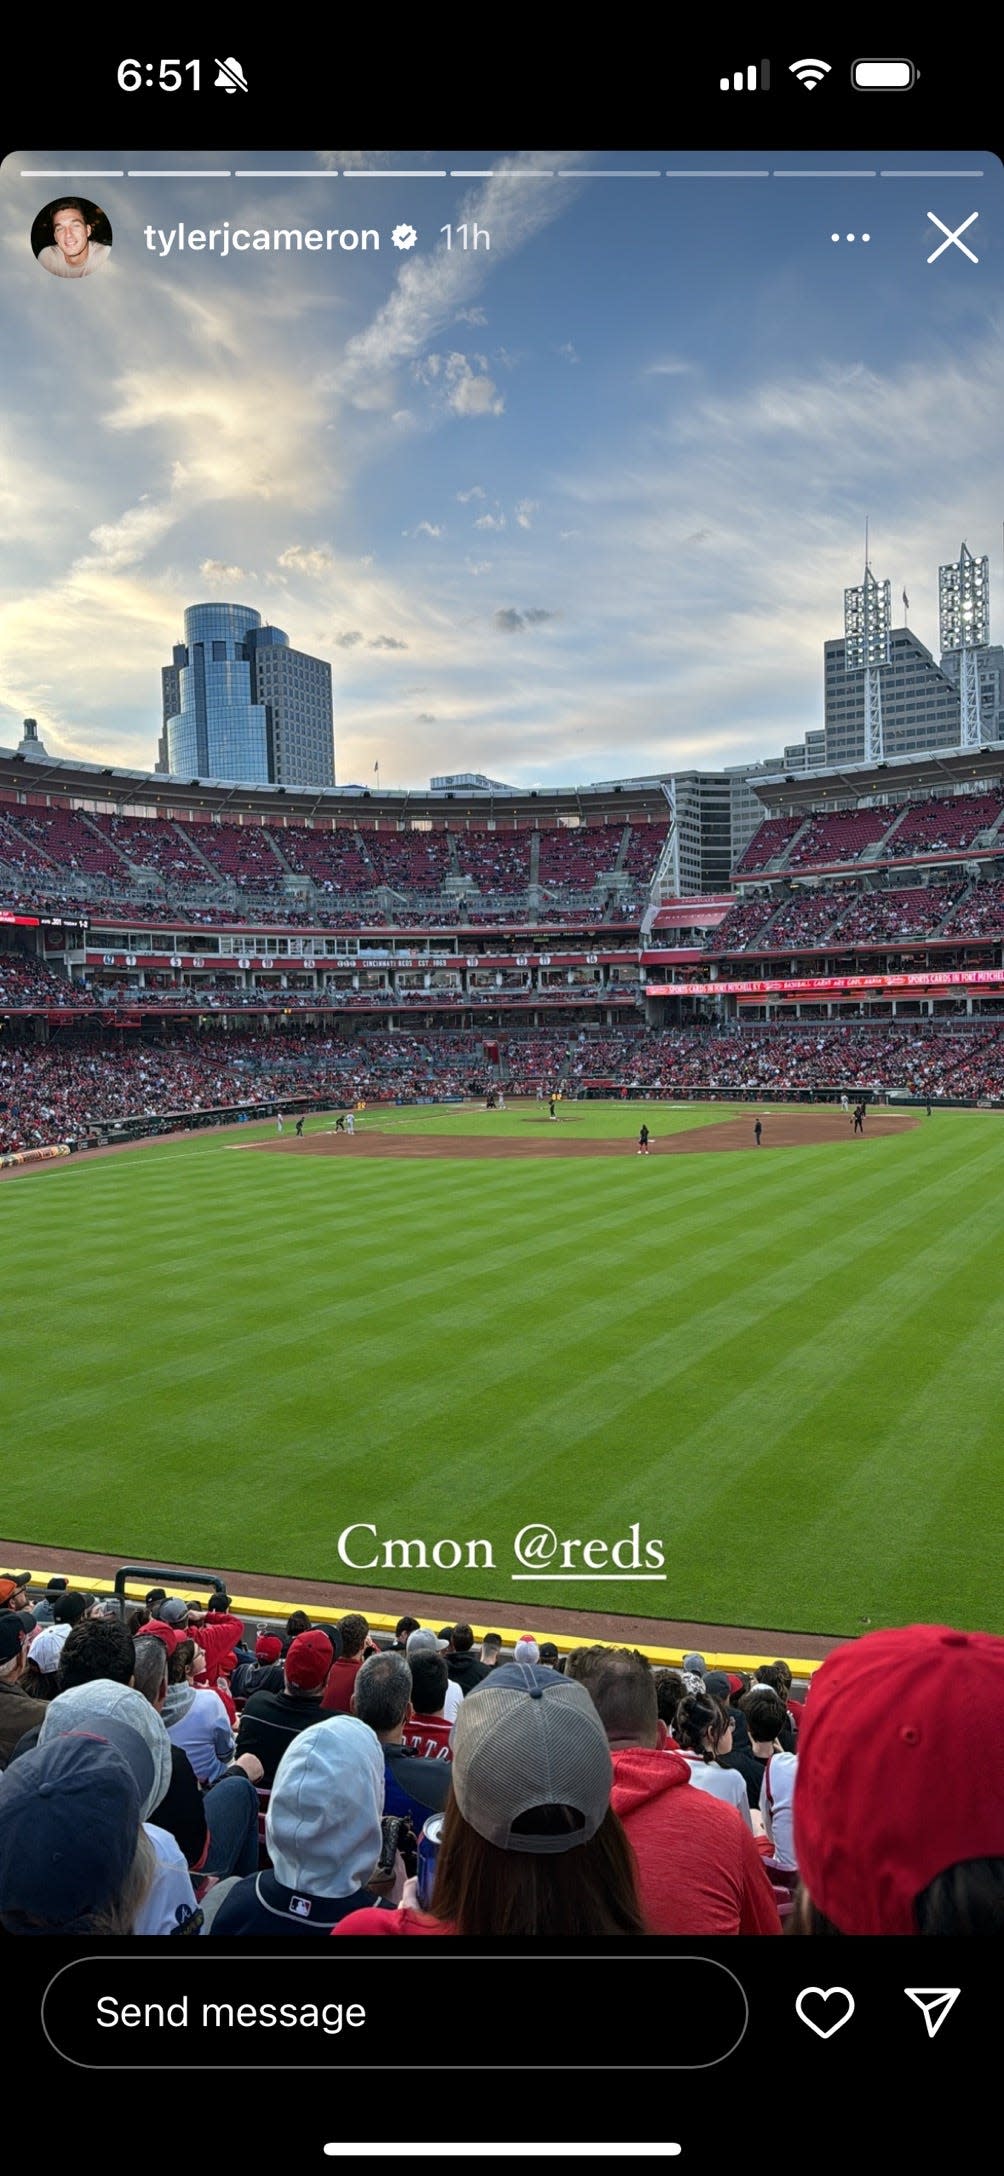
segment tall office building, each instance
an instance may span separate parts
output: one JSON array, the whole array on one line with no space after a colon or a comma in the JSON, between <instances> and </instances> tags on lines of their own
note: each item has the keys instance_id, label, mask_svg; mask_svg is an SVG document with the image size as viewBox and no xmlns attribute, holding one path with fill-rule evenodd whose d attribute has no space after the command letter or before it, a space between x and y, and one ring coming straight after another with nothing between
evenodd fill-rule
<instances>
[{"instance_id":1,"label":"tall office building","mask_svg":"<svg viewBox=\"0 0 1004 2176\"><path fill-rule=\"evenodd\" d=\"M890 660L882 672L882 732L885 758L960 745L960 698L958 657L947 653L940 665L911 629L904 627L891 630ZM863 675L846 672L844 640L825 642L824 687L826 750L827 767L865 761L865 727ZM997 738L1000 732L999 671L995 674L995 652L979 652L982 694L986 684L984 738Z\"/></svg>"},{"instance_id":2,"label":"tall office building","mask_svg":"<svg viewBox=\"0 0 1004 2176\"><path fill-rule=\"evenodd\" d=\"M257 611L233 604L213 603L186 609L183 644L174 647L172 664L162 670L164 725L156 768L191 778L322 787L335 784L331 674L328 663L292 649L283 630L263 624Z\"/></svg>"},{"instance_id":3,"label":"tall office building","mask_svg":"<svg viewBox=\"0 0 1004 2176\"><path fill-rule=\"evenodd\" d=\"M731 795L732 782L728 772L682 771L673 774L678 832L681 897L724 893L728 888L732 864Z\"/></svg>"}]
</instances>

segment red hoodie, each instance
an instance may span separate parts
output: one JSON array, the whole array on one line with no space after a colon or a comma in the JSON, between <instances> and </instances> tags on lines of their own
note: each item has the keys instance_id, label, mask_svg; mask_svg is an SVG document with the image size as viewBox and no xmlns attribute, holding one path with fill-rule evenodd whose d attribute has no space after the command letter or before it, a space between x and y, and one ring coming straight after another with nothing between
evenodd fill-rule
<instances>
[{"instance_id":1,"label":"red hoodie","mask_svg":"<svg viewBox=\"0 0 1004 2176\"><path fill-rule=\"evenodd\" d=\"M188 1634L205 1653L207 1680L214 1689L219 1676L229 1676L236 1665L235 1647L243 1639L244 1627L243 1621L229 1614L209 1613L202 1624L190 1624Z\"/></svg>"},{"instance_id":2,"label":"red hoodie","mask_svg":"<svg viewBox=\"0 0 1004 2176\"><path fill-rule=\"evenodd\" d=\"M691 1786L689 1764L678 1755L660 1748L611 1748L614 1773L611 1801L636 1855L642 1908L651 1931L659 1935L780 1934L781 1927L776 1904L751 1831L733 1807Z\"/></svg>"}]
</instances>

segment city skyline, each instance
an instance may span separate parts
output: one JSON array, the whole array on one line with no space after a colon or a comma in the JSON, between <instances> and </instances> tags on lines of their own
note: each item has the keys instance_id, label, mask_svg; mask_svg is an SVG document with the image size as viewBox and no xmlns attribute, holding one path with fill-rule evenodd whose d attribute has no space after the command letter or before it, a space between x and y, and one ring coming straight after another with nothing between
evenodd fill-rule
<instances>
[{"instance_id":1,"label":"city skyline","mask_svg":"<svg viewBox=\"0 0 1004 2176\"><path fill-rule=\"evenodd\" d=\"M390 179L398 154L292 154L304 181L96 181L116 239L99 281L46 281L24 243L30 221L51 185L2 169L7 418L0 742L16 746L24 715L36 716L50 754L152 769L161 720L159 669L192 598L240 600L332 664L341 780L418 788L435 772L477 770L529 787L759 760L823 724L823 644L840 633L843 588L860 578L868 516L872 568L910 601L909 626L938 657L938 568L966 539L999 580L1000 300L997 162L933 156L932 168L984 167L984 181L939 181L938 210L980 202L984 278L957 251L930 267L925 186L905 179L604 180L611 154L559 155L565 179L538 177L545 154L517 154L487 180ZM143 233L242 218L286 230L351 219L381 233L377 254L154 255ZM492 236L488 253L446 251L438 228L462 219ZM38 167L129 164L94 152L33 157ZM419 230L414 252L395 252L390 230L403 219ZM735 177L741 158L687 161ZM855 245L829 240L837 210ZM351 180L354 156L381 176ZM835 153L834 170L870 162ZM163 155L168 178L186 162Z\"/></svg>"}]
</instances>

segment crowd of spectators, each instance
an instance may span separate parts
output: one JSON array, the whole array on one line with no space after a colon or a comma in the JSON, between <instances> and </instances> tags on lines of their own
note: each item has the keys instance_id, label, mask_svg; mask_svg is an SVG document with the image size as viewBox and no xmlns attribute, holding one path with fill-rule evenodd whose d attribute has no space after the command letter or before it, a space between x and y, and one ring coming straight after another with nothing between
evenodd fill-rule
<instances>
[{"instance_id":1,"label":"crowd of spectators","mask_svg":"<svg viewBox=\"0 0 1004 2176\"><path fill-rule=\"evenodd\" d=\"M92 1009L94 1001L89 991L66 974L61 967L47 965L40 957L0 948L0 1009L65 1008Z\"/></svg>"},{"instance_id":2,"label":"crowd of spectators","mask_svg":"<svg viewBox=\"0 0 1004 2176\"><path fill-rule=\"evenodd\" d=\"M39 887L33 899L74 903L92 915L146 905L162 920L184 904L199 908L199 893L217 889L221 914L268 917L281 926L301 912L303 901L287 899L290 877L299 877L310 890L309 918L319 926L443 926L550 923L570 909L602 919L637 915L665 840L666 822L562 827L541 832L350 828L316 830L303 825L183 821L7 806L0 808L0 860L13 882L30 880ZM617 900L606 880L615 869L625 869L631 880L628 899ZM456 879L466 878L472 903L456 896ZM143 900L155 881L164 896ZM530 892L539 883L544 895L539 901Z\"/></svg>"},{"instance_id":3,"label":"crowd of spectators","mask_svg":"<svg viewBox=\"0 0 1004 2176\"><path fill-rule=\"evenodd\" d=\"M787 868L802 868L815 865L840 864L854 861L871 845L880 840L888 829L893 813L888 809L863 809L815 816L790 849L785 862Z\"/></svg>"},{"instance_id":4,"label":"crowd of spectators","mask_svg":"<svg viewBox=\"0 0 1004 2176\"><path fill-rule=\"evenodd\" d=\"M883 852L895 858L942 852L960 852L973 845L980 835L996 826L1004 812L1004 802L999 794L937 797L909 806L906 814L892 833Z\"/></svg>"},{"instance_id":5,"label":"crowd of spectators","mask_svg":"<svg viewBox=\"0 0 1004 2176\"><path fill-rule=\"evenodd\" d=\"M737 865L737 873L750 873L776 862L780 870L804 870L851 864L868 853L869 866L879 865L890 859L927 858L940 854L960 854L983 842L1004 816L1004 800L998 792L979 795L963 793L932 797L913 803L894 802L882 807L811 813L797 812L785 817L764 819Z\"/></svg>"},{"instance_id":6,"label":"crowd of spectators","mask_svg":"<svg viewBox=\"0 0 1004 2176\"><path fill-rule=\"evenodd\" d=\"M5 1933L278 1938L539 1937L992 1933L1004 1932L1004 1739L983 1729L976 1757L970 1718L997 1714L1004 1682L1004 1640L924 1625L871 1633L837 1648L800 1684L785 1661L724 1673L689 1653L672 1669L627 1646L558 1647L523 1634L508 1658L500 1634L476 1642L468 1624L423 1629L411 1614L380 1640L358 1613L314 1625L302 1610L255 1640L256 1662L225 1593L206 1610L154 1588L136 1609L60 1590L53 1606L62 1641L31 1607L25 1572L0 1578L0 1925ZM234 1690L253 1666L262 1682L246 1698Z\"/></svg>"},{"instance_id":7,"label":"crowd of spectators","mask_svg":"<svg viewBox=\"0 0 1004 2176\"><path fill-rule=\"evenodd\" d=\"M784 899L776 895L738 902L704 941L703 951L718 958L756 951L769 955L782 950L793 953L804 948L888 945L932 937L973 936L989 939L1004 937L1004 883L999 881L957 882L864 891L851 883L820 890L801 888Z\"/></svg>"},{"instance_id":8,"label":"crowd of spectators","mask_svg":"<svg viewBox=\"0 0 1004 2176\"><path fill-rule=\"evenodd\" d=\"M499 1076L476 1033L368 1031L339 1037L318 1033L223 1033L179 1022L155 1040L83 1029L44 1045L8 1043L0 1046L0 1154L75 1140L129 1120L182 1121L185 1114L220 1112L222 1121L284 1099L332 1109L358 1101L415 1103L483 1096ZM854 1088L935 1097L1000 1100L1004 1093L1004 1020L979 1018L878 1024L799 1023L713 1029L610 1029L599 1035L570 1037L555 1030L500 1040L502 1079L507 1096L541 1100L559 1090L570 1099L589 1091L674 1097L698 1091L727 1096Z\"/></svg>"}]
</instances>

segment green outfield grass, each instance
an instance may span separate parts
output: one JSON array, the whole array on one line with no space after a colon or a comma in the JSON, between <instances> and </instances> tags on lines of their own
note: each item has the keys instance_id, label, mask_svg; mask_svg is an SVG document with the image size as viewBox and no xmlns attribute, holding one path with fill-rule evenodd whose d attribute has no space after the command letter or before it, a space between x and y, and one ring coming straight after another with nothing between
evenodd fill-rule
<instances>
[{"instance_id":1,"label":"green outfield grass","mask_svg":"<svg viewBox=\"0 0 1004 2176\"><path fill-rule=\"evenodd\" d=\"M272 1126L165 1142L0 1184L5 1361L0 1380L4 1530L33 1546L102 1550L130 1562L178 1561L343 1581L354 1576L337 1551L344 1528L374 1527L348 1544L359 1584L523 1602L528 1626L551 1605L835 1633L920 1618L1002 1631L1000 1454L1004 1350L1004 1119L942 1112L901 1136L765 1153L635 1158L628 1145L644 1115L657 1136L733 1116L729 1107L564 1105L561 1137L623 1136L624 1160L398 1162L246 1153ZM611 1583L566 1583L553 1556L545 1580L513 1584L515 1536L535 1523L567 1542L627 1543L661 1544L666 1578L645 1583L626 1565ZM508 1113L368 1111L363 1127L558 1133L532 1105ZM398 1538L425 1542L427 1565L386 1566L381 1548ZM466 1543L490 1542L494 1565L468 1569ZM433 1564L434 1543L459 1543L463 1560ZM596 1547L592 1569L615 1568Z\"/></svg>"}]
</instances>

